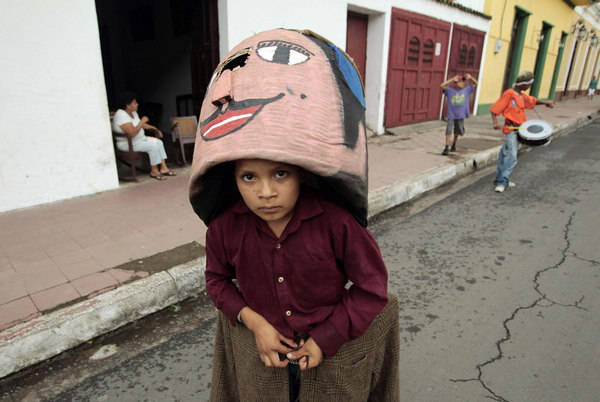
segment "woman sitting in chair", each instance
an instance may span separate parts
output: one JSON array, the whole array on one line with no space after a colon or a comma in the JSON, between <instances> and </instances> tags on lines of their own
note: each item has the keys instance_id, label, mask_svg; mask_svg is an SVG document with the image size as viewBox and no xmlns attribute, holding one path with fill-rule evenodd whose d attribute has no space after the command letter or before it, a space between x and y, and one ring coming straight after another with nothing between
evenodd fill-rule
<instances>
[{"instance_id":1,"label":"woman sitting in chair","mask_svg":"<svg viewBox=\"0 0 600 402\"><path fill-rule=\"evenodd\" d=\"M149 120L147 116L140 118L137 112L138 108L137 95L132 92L127 92L119 95L118 106L121 108L116 111L112 120L112 130L117 133L124 134L132 137L133 150L137 152L146 152L149 156L151 167L150 176L158 180L165 180L167 176L175 176L174 172L170 171L166 164L167 157L162 140L163 136L161 131L148 123ZM117 137L117 141L116 145L119 150L128 151L129 146L126 137ZM145 129L157 132L156 137L147 137L145 134Z\"/></svg>"}]
</instances>

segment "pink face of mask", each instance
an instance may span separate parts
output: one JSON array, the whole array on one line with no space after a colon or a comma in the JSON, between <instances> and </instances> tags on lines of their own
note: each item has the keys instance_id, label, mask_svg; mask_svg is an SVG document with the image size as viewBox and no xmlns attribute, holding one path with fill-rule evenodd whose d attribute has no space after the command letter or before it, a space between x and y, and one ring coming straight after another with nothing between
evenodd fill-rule
<instances>
[{"instance_id":1,"label":"pink face of mask","mask_svg":"<svg viewBox=\"0 0 600 402\"><path fill-rule=\"evenodd\" d=\"M211 182L219 182L219 165L239 159L256 158L283 162L299 166L321 178L322 193L332 192L358 219L366 224L367 190L367 162L362 87L355 68L335 46L313 35L291 30L278 29L257 34L243 41L230 52L216 69L206 94L200 114L190 185L190 199L198 215L207 223L220 211L212 199L223 197L224 185L218 193Z\"/></svg>"}]
</instances>

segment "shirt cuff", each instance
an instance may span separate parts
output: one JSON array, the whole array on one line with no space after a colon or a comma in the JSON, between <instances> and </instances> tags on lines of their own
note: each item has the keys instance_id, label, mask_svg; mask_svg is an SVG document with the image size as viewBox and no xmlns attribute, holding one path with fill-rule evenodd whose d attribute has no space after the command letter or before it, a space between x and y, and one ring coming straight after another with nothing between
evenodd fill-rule
<instances>
[{"instance_id":1,"label":"shirt cuff","mask_svg":"<svg viewBox=\"0 0 600 402\"><path fill-rule=\"evenodd\" d=\"M346 342L331 322L327 321L310 331L310 335L321 349L325 356L330 357L334 356L338 349Z\"/></svg>"},{"instance_id":2,"label":"shirt cuff","mask_svg":"<svg viewBox=\"0 0 600 402\"><path fill-rule=\"evenodd\" d=\"M247 305L243 299L239 299L241 300L232 301L226 305L222 306L221 310L224 315L230 320L231 325L235 326L238 321L238 318L241 313L241 310Z\"/></svg>"}]
</instances>

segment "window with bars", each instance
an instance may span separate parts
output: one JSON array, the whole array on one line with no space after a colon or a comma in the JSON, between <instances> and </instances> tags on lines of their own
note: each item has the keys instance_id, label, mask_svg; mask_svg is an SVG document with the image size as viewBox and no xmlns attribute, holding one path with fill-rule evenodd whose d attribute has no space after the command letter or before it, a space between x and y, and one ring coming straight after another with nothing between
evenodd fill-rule
<instances>
[{"instance_id":1,"label":"window with bars","mask_svg":"<svg viewBox=\"0 0 600 402\"><path fill-rule=\"evenodd\" d=\"M429 65L433 64L434 48L435 46L433 41L432 40L428 40L424 43L423 50L423 59L422 57L423 64L427 64Z\"/></svg>"},{"instance_id":2,"label":"window with bars","mask_svg":"<svg viewBox=\"0 0 600 402\"><path fill-rule=\"evenodd\" d=\"M469 49L467 61L467 66L470 68L474 67L476 55L476 50L474 46L473 46Z\"/></svg>"},{"instance_id":3,"label":"window with bars","mask_svg":"<svg viewBox=\"0 0 600 402\"><path fill-rule=\"evenodd\" d=\"M459 65L464 66L466 65L467 55L467 47L464 43L463 45L461 45L459 52L458 63Z\"/></svg>"},{"instance_id":4,"label":"window with bars","mask_svg":"<svg viewBox=\"0 0 600 402\"><path fill-rule=\"evenodd\" d=\"M418 37L414 37L409 40L408 53L408 66L413 66L411 67L417 66L419 61L421 49L421 43Z\"/></svg>"}]
</instances>

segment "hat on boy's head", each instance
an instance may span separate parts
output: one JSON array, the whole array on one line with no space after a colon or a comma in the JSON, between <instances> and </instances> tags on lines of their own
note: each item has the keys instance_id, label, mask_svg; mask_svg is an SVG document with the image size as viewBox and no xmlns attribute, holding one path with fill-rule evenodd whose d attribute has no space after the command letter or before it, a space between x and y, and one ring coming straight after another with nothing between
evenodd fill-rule
<instances>
[{"instance_id":1,"label":"hat on boy's head","mask_svg":"<svg viewBox=\"0 0 600 402\"><path fill-rule=\"evenodd\" d=\"M520 73L517 77L515 82L515 86L524 85L532 85L534 81L534 74L529 71L525 71Z\"/></svg>"},{"instance_id":2,"label":"hat on boy's head","mask_svg":"<svg viewBox=\"0 0 600 402\"><path fill-rule=\"evenodd\" d=\"M248 38L235 47L219 64L207 89L200 113L189 189L191 203L195 211L207 225L231 200L232 195L237 192L230 162L241 159L257 158L293 164L317 175L317 190L350 211L364 227L367 222L367 154L362 81L350 57L327 40L309 31L277 29L260 33Z\"/></svg>"}]
</instances>

